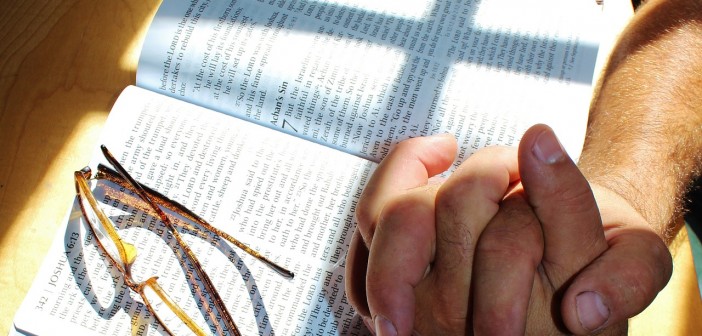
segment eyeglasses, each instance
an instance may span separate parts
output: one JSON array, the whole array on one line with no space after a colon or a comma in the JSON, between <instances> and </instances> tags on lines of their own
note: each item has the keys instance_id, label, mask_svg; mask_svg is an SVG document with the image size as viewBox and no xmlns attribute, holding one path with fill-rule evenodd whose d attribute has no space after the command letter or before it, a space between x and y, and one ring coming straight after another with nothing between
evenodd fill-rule
<instances>
[{"instance_id":1,"label":"eyeglasses","mask_svg":"<svg viewBox=\"0 0 702 336\"><path fill-rule=\"evenodd\" d=\"M90 166L74 173L76 190L81 210L91 232L111 263L122 275L127 286L141 297L147 308L170 335L177 335L183 331L200 335L207 335L199 325L167 293L157 280L158 275L151 275L140 278L135 276L133 269L137 261L137 247L123 239L117 231L115 224L100 207L90 186L89 180L105 180L119 186L121 190L112 189L110 196L140 210L157 216L175 240L176 249L173 250L184 270L192 268L194 272L185 272L190 281L202 284L203 289L213 303L215 311L206 309L207 319L212 322L218 334L230 333L241 335L230 313L195 254L184 240L171 219L163 209L187 220L177 222L193 232L204 229L215 236L222 238L264 263L283 277L292 279L295 275L244 244L227 233L218 229L180 204L133 179L103 144L102 153L115 170L99 164L97 173L91 178ZM188 224L188 220L200 227Z\"/></svg>"}]
</instances>

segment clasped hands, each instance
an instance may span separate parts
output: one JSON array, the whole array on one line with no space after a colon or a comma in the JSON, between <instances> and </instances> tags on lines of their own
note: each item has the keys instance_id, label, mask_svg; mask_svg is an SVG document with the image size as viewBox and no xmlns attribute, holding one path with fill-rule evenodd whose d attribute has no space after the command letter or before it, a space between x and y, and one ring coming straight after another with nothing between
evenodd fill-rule
<instances>
[{"instance_id":1,"label":"clasped hands","mask_svg":"<svg viewBox=\"0 0 702 336\"><path fill-rule=\"evenodd\" d=\"M669 280L672 270L671 256L665 244L644 219L626 200L610 190L589 183L563 149L552 130L545 125L536 125L525 133L518 148L494 147L482 149L468 159L446 179L435 178L452 164L456 150L455 139L446 135L410 139L399 144L381 163L366 187L357 208L358 227L353 237L347 260L347 290L349 298L368 327L377 335L547 334L562 333L587 334L595 332L622 333L626 328L627 319L643 310Z\"/></svg>"}]
</instances>

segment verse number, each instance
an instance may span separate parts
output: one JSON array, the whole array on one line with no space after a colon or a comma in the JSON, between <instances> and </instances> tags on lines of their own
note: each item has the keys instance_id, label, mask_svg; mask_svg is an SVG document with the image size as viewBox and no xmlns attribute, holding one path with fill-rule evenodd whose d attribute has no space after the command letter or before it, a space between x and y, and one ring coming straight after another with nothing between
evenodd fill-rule
<instances>
[{"instance_id":1,"label":"verse number","mask_svg":"<svg viewBox=\"0 0 702 336\"><path fill-rule=\"evenodd\" d=\"M76 232L72 232L70 236L69 238L68 236L68 243L67 241L66 246L69 250L70 249L74 248L76 243L77 243L79 238L79 234Z\"/></svg>"}]
</instances>

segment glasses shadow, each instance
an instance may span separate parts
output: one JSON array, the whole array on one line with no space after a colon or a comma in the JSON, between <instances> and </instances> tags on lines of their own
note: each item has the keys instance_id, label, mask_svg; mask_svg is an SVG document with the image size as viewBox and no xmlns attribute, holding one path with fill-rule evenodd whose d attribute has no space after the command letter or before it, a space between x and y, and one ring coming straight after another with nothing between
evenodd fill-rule
<instances>
[{"instance_id":1,"label":"glasses shadow","mask_svg":"<svg viewBox=\"0 0 702 336\"><path fill-rule=\"evenodd\" d=\"M66 248L65 253L76 284L84 297L98 316L105 320L113 319L121 310L130 316L132 328L145 331L149 325L166 334L143 302L135 301L130 295L130 291L121 272L111 265L104 251L99 246L81 216L69 222L64 239ZM205 283L194 274L195 265L187 258L185 252L173 236L158 218L135 208L127 208L117 203L111 203L109 207L119 206L122 215L109 216L119 231L135 229L151 232L151 239L161 239L172 252L172 256L176 258L200 313L202 317L213 316L215 298L205 290ZM233 268L230 273L235 269L245 286L251 303L249 314L254 314L259 334L268 334L272 332L267 311L259 289L250 269L234 248L214 233L167 210L166 211L179 233L190 243L199 240L198 246L207 245L210 249L207 254L219 253L220 257L224 257ZM142 255L137 258L155 258L147 262L160 263L169 258L162 255L150 256ZM223 292L223 273L217 272L215 283L219 282L220 286L214 285L220 293ZM211 331L215 333L216 327L210 318L207 325ZM223 301L228 302L236 299L222 295ZM111 182L99 182L106 189ZM75 202L74 210L80 212L79 206ZM237 314L232 314L233 320L237 322ZM179 297L182 293L169 293ZM140 252L150 253L148 249ZM216 274L209 274L213 279Z\"/></svg>"}]
</instances>

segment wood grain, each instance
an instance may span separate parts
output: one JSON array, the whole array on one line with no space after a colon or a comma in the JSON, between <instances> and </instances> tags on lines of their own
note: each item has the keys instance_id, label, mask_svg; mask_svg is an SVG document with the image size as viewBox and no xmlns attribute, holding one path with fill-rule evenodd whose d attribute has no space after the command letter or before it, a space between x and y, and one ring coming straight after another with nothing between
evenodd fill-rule
<instances>
[{"instance_id":1,"label":"wood grain","mask_svg":"<svg viewBox=\"0 0 702 336\"><path fill-rule=\"evenodd\" d=\"M13 1L0 12L0 289L0 334L5 336L12 325L13 315L27 292L74 195L72 172L86 165L110 107L121 90L135 81L136 59L144 32L158 5L158 1L131 0L115 1L37 0L31 1Z\"/></svg>"}]
</instances>

